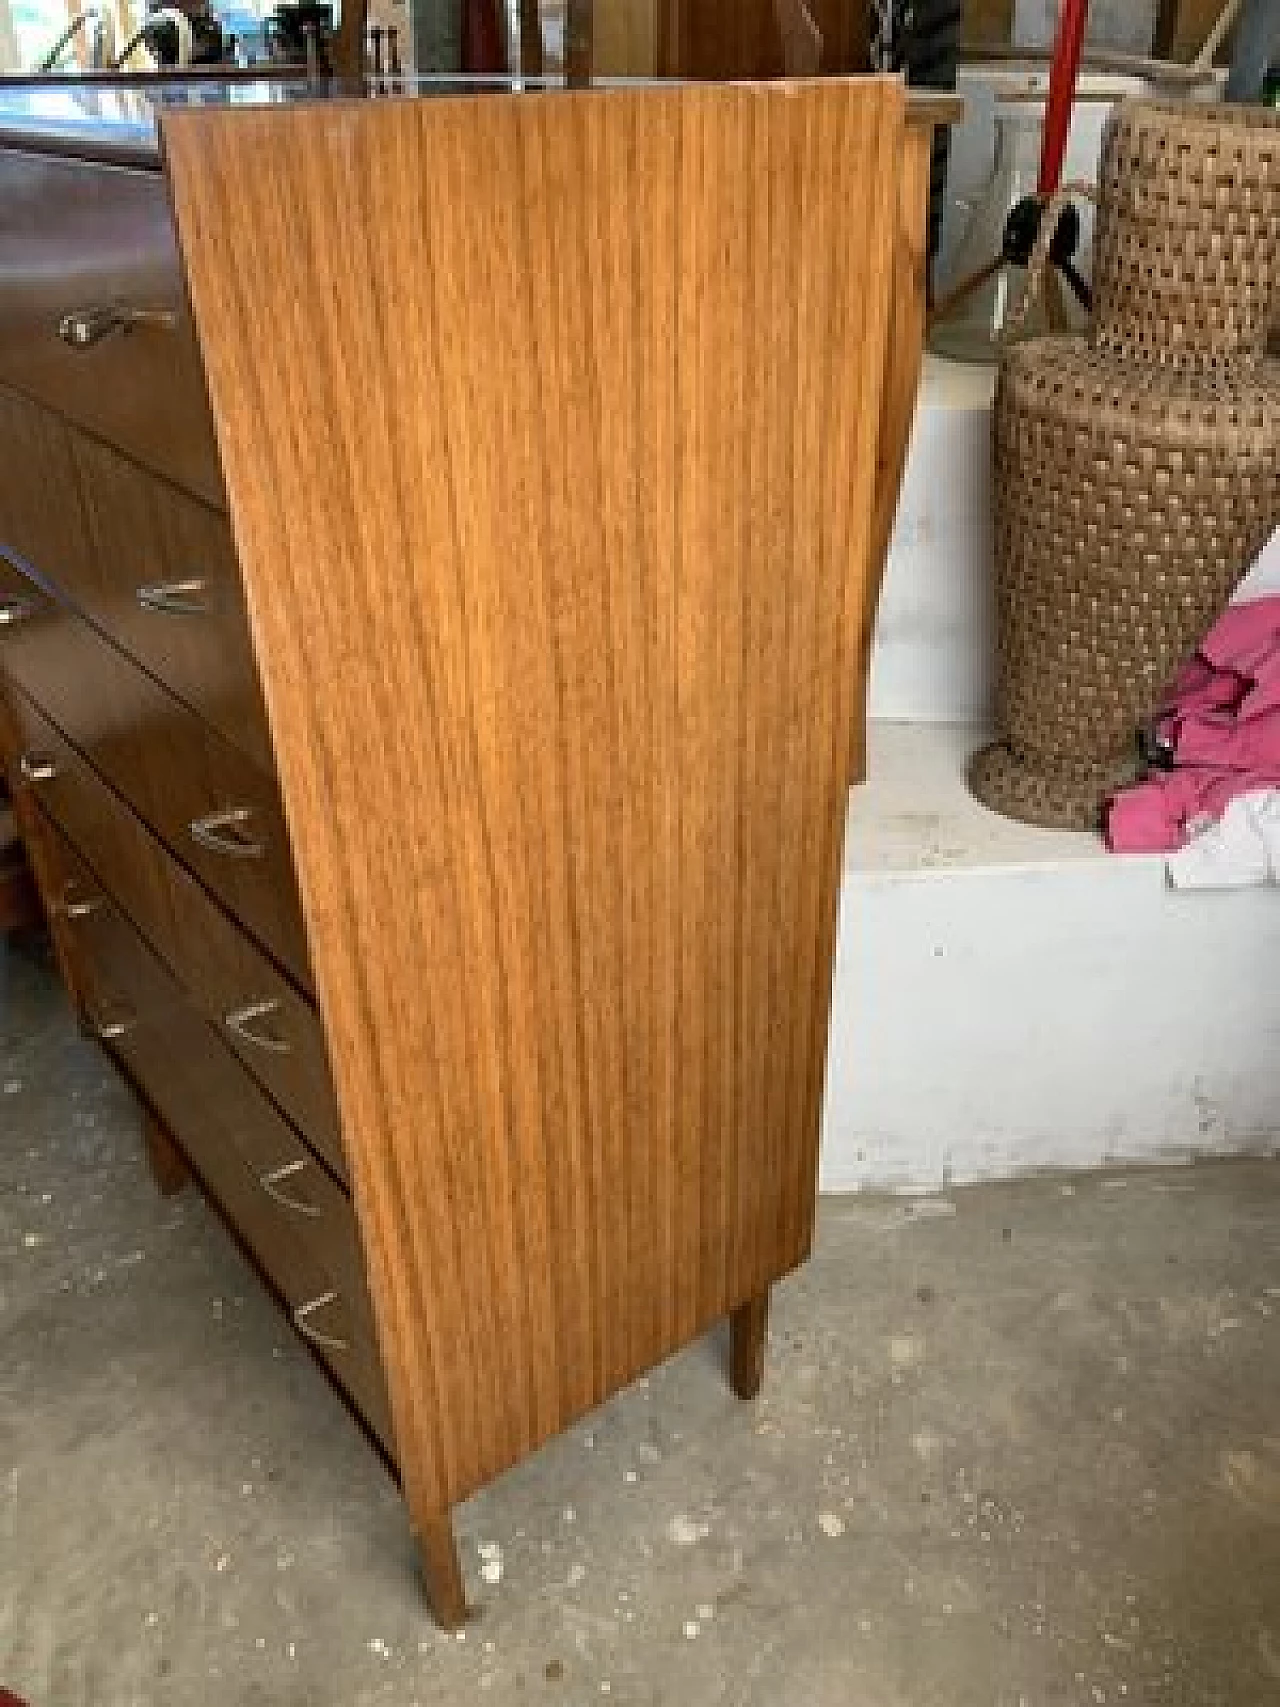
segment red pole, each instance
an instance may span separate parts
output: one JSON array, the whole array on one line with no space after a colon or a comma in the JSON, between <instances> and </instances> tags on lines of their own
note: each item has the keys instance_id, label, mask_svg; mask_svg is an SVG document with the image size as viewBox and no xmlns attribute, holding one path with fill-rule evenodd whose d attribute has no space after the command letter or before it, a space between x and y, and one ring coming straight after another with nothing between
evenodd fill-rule
<instances>
[{"instance_id":1,"label":"red pole","mask_svg":"<svg viewBox=\"0 0 1280 1707\"><path fill-rule=\"evenodd\" d=\"M1038 187L1041 194L1053 194L1060 182L1088 14L1089 0L1063 0L1051 66L1049 91L1044 125Z\"/></svg>"}]
</instances>

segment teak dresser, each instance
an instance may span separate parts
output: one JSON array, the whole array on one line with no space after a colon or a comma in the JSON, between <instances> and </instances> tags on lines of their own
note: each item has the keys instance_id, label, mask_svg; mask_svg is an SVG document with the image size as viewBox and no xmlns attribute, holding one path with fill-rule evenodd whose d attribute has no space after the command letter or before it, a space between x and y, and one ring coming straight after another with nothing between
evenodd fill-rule
<instances>
[{"instance_id":1,"label":"teak dresser","mask_svg":"<svg viewBox=\"0 0 1280 1707\"><path fill-rule=\"evenodd\" d=\"M868 81L395 98L159 105L134 129L30 127L0 106L0 641L6 765L67 985L82 1017L140 1092L156 1177L172 1188L192 1169L354 1409L400 1471L436 1616L453 1624L465 1610L449 1508L719 1317L732 1316L733 1387L750 1396L761 1381L768 1288L809 1250L846 789L861 725L865 634L893 507L919 357L928 125L950 109L908 110L898 83Z\"/></svg>"}]
</instances>

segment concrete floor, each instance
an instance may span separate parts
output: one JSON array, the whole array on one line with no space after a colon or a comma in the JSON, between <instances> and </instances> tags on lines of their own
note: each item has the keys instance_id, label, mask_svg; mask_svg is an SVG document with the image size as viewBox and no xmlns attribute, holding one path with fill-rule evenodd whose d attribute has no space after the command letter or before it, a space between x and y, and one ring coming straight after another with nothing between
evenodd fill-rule
<instances>
[{"instance_id":1,"label":"concrete floor","mask_svg":"<svg viewBox=\"0 0 1280 1707\"><path fill-rule=\"evenodd\" d=\"M199 1199L158 1200L143 1171L131 1097L73 1027L42 949L27 943L0 957L0 1679L39 1707L437 1704L487 1695L493 1703L794 1703L801 1707L1227 1706L1280 1701L1280 1164L1248 1163L968 1190L918 1206L845 1198L824 1205L815 1261L778 1291L765 1396L752 1408L727 1395L717 1342L692 1347L460 1510L457 1526L479 1615L457 1640L436 1635L419 1607L406 1525L393 1484Z\"/></svg>"}]
</instances>

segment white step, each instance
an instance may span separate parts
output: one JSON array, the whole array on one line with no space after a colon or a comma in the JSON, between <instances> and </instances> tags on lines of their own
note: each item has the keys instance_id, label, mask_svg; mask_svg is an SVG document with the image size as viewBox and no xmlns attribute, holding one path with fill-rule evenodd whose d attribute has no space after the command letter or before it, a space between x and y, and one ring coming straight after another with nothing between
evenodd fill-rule
<instances>
[{"instance_id":1,"label":"white step","mask_svg":"<svg viewBox=\"0 0 1280 1707\"><path fill-rule=\"evenodd\" d=\"M1280 1132L1280 897L1273 888L1218 894L1172 892L1160 858L1116 858L1095 837L1030 829L990 814L966 794L963 761L984 737L980 726L876 722L870 727L869 784L852 791L833 997L822 1160L823 1189L932 1191L956 1183L1025 1173L1272 1149Z\"/></svg>"},{"instance_id":2,"label":"white step","mask_svg":"<svg viewBox=\"0 0 1280 1707\"><path fill-rule=\"evenodd\" d=\"M879 613L870 684L870 783L852 794L833 1000L822 1166L824 1188L936 1190L949 1182L1272 1146L1280 1124L1280 898L1271 889L1218 895L1172 893L1160 859L1114 859L1096 838L1032 830L990 814L966 794L962 766L995 716L995 624L992 588L991 433L995 371L928 356ZM995 93L1029 81L1025 66L961 70L970 117L955 137L941 267L964 226L957 198L979 195L991 168ZM1086 77L1072 123L1067 177L1093 177L1105 115L1119 88ZM1280 533L1236 596L1280 590ZM1021 24L1048 4L1019 0Z\"/></svg>"},{"instance_id":3,"label":"white step","mask_svg":"<svg viewBox=\"0 0 1280 1707\"><path fill-rule=\"evenodd\" d=\"M869 692L872 717L974 722L990 718L994 702L994 614L992 593L991 414L995 382L993 367L967 366L929 355L926 359L910 448L877 618Z\"/></svg>"}]
</instances>

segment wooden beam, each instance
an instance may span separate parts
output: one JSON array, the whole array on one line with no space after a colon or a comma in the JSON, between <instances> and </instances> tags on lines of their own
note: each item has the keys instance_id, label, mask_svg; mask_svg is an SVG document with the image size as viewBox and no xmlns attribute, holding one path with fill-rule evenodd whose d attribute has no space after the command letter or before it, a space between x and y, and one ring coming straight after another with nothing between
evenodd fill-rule
<instances>
[{"instance_id":1,"label":"wooden beam","mask_svg":"<svg viewBox=\"0 0 1280 1707\"><path fill-rule=\"evenodd\" d=\"M1208 37L1223 9L1225 0L1161 0L1156 22L1153 51L1155 55L1186 63L1194 58Z\"/></svg>"},{"instance_id":2,"label":"wooden beam","mask_svg":"<svg viewBox=\"0 0 1280 1707\"><path fill-rule=\"evenodd\" d=\"M613 0L599 8L595 21L593 37L593 70L596 76L651 76L658 72L661 62L658 55L658 43L666 0Z\"/></svg>"},{"instance_id":3,"label":"wooden beam","mask_svg":"<svg viewBox=\"0 0 1280 1707\"><path fill-rule=\"evenodd\" d=\"M565 73L570 85L584 86L590 83L594 59L594 0L567 0L565 16Z\"/></svg>"},{"instance_id":4,"label":"wooden beam","mask_svg":"<svg viewBox=\"0 0 1280 1707\"><path fill-rule=\"evenodd\" d=\"M368 19L368 0L342 0L341 14L331 49L334 71L339 78L349 81L354 81L363 78L365 65L365 47Z\"/></svg>"},{"instance_id":5,"label":"wooden beam","mask_svg":"<svg viewBox=\"0 0 1280 1707\"><path fill-rule=\"evenodd\" d=\"M967 0L964 15L964 43L966 47L981 47L1004 46L1012 41L1014 14L1014 0Z\"/></svg>"},{"instance_id":6,"label":"wooden beam","mask_svg":"<svg viewBox=\"0 0 1280 1707\"><path fill-rule=\"evenodd\" d=\"M521 69L524 75L534 77L542 75L544 67L540 0L519 0L520 56Z\"/></svg>"}]
</instances>

